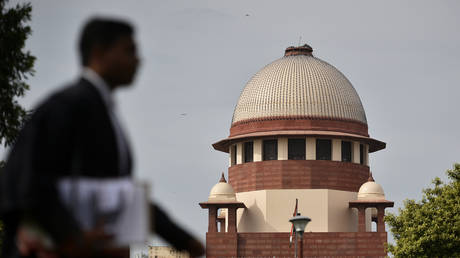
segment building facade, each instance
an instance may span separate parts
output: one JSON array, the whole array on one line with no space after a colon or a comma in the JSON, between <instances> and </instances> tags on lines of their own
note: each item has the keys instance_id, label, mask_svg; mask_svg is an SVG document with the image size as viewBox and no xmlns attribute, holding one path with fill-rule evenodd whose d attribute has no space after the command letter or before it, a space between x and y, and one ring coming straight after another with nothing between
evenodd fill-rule
<instances>
[{"instance_id":1,"label":"building facade","mask_svg":"<svg viewBox=\"0 0 460 258\"><path fill-rule=\"evenodd\" d=\"M149 252L148 257L151 258L188 258L190 257L188 253L184 251L185 252L182 252L178 251L171 247L167 246L149 246Z\"/></svg>"},{"instance_id":2,"label":"building facade","mask_svg":"<svg viewBox=\"0 0 460 258\"><path fill-rule=\"evenodd\" d=\"M234 111L229 137L213 144L214 149L229 154L228 184L223 176L218 184L213 187L207 202L200 203L201 207L209 210L209 224L206 240L207 257L294 257L294 248L290 246L289 238L291 227L289 220L292 216L296 200L298 198L298 211L312 220L307 226L302 243L304 256L357 256L384 257L387 238L383 220L385 207L393 207L393 202L385 200L382 187L373 180L369 166L369 154L384 149L386 144L369 136L366 115L360 99L355 89L345 76L333 66L314 56L311 46L288 47L283 57L267 65L252 77L243 90Z\"/></svg>"}]
</instances>

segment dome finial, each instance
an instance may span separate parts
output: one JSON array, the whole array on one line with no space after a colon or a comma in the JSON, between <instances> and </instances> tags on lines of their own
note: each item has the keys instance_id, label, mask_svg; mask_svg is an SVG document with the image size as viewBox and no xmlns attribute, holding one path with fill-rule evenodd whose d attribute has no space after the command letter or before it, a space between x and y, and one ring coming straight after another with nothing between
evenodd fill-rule
<instances>
[{"instance_id":1,"label":"dome finial","mask_svg":"<svg viewBox=\"0 0 460 258\"><path fill-rule=\"evenodd\" d=\"M368 182L375 182L375 181L372 175L372 173L370 170L369 175Z\"/></svg>"},{"instance_id":2,"label":"dome finial","mask_svg":"<svg viewBox=\"0 0 460 258\"><path fill-rule=\"evenodd\" d=\"M302 55L312 56L313 49L312 48L312 47L307 44L302 45L304 46L300 46L296 47L292 46L288 47L285 51L285 56L289 56Z\"/></svg>"},{"instance_id":3,"label":"dome finial","mask_svg":"<svg viewBox=\"0 0 460 258\"><path fill-rule=\"evenodd\" d=\"M227 183L226 178L225 180L224 172L222 172L222 175L219 181L220 182Z\"/></svg>"}]
</instances>

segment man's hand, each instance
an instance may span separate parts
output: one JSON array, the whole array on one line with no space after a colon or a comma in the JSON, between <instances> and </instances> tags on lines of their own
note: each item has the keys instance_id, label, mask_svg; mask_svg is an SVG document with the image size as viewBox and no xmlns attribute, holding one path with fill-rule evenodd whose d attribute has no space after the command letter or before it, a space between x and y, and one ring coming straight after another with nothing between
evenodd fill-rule
<instances>
[{"instance_id":1,"label":"man's hand","mask_svg":"<svg viewBox=\"0 0 460 258\"><path fill-rule=\"evenodd\" d=\"M76 239L71 239L63 243L59 249L59 252L62 256L70 258L103 257L129 258L129 247L123 248L113 246L113 236L107 234L100 228L95 230L84 232L80 238Z\"/></svg>"},{"instance_id":2,"label":"man's hand","mask_svg":"<svg viewBox=\"0 0 460 258\"><path fill-rule=\"evenodd\" d=\"M43 238L36 234L31 233L30 231L23 227L21 227L18 229L16 242L19 253L22 256L31 256L35 255L40 258L58 258L58 255L56 251L47 247L44 242Z\"/></svg>"}]
</instances>

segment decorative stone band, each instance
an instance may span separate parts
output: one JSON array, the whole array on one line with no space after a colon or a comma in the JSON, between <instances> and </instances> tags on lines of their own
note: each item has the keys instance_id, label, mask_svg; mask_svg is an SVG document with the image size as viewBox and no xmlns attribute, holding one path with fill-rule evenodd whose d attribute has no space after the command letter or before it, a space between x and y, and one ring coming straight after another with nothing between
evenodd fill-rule
<instances>
[{"instance_id":1,"label":"decorative stone band","mask_svg":"<svg viewBox=\"0 0 460 258\"><path fill-rule=\"evenodd\" d=\"M232 136L220 141L213 144L214 149L224 152L229 152L229 146L238 142L242 142L259 138L266 138L289 137L300 137L302 136L332 138L346 139L358 141L369 145L369 152L374 152L386 148L386 143L377 140L369 137L350 133L339 132L333 131L311 130L272 130L270 131L254 132Z\"/></svg>"},{"instance_id":2,"label":"decorative stone band","mask_svg":"<svg viewBox=\"0 0 460 258\"><path fill-rule=\"evenodd\" d=\"M236 192L243 192L270 189L330 189L346 191L358 192L361 185L367 181L369 174L369 167L358 164L334 161L316 160L274 160L270 161L253 162L236 165L229 167L229 182Z\"/></svg>"},{"instance_id":3,"label":"decorative stone band","mask_svg":"<svg viewBox=\"0 0 460 258\"><path fill-rule=\"evenodd\" d=\"M325 117L294 116L293 116L288 117L273 117L261 119L256 119L246 120L234 123L232 125L230 129L230 137L249 133L266 131L285 130L317 130L332 131L356 134L368 137L368 128L367 124L358 121L346 119L333 119Z\"/></svg>"}]
</instances>

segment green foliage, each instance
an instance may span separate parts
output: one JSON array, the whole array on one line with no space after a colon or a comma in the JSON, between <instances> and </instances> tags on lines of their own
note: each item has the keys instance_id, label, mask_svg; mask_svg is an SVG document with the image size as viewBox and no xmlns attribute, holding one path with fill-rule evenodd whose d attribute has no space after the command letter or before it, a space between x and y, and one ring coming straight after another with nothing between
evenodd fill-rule
<instances>
[{"instance_id":1,"label":"green foliage","mask_svg":"<svg viewBox=\"0 0 460 258\"><path fill-rule=\"evenodd\" d=\"M417 202L413 200L405 200L403 209L399 208L399 215L391 214L386 216L385 221L389 224L397 245L389 245L388 250L396 257L460 257L460 164L454 164L453 169L446 172L450 179L450 183L443 183L438 177L433 180L434 187L423 190L424 195L421 201Z\"/></svg>"},{"instance_id":2,"label":"green foliage","mask_svg":"<svg viewBox=\"0 0 460 258\"><path fill-rule=\"evenodd\" d=\"M31 33L31 28L26 23L31 19L31 6L29 3L23 4L18 4L13 7L7 8L7 0L0 0L0 144L6 147L11 145L14 141L24 121L27 117L27 111L18 103L17 98L22 97L29 88L28 84L25 81L28 75L33 75L33 68L35 57L31 55L29 51L24 51L25 42L27 38Z\"/></svg>"},{"instance_id":3,"label":"green foliage","mask_svg":"<svg viewBox=\"0 0 460 258\"><path fill-rule=\"evenodd\" d=\"M28 75L33 75L33 67L35 59L28 51L24 51L25 42L27 38L31 33L31 28L25 23L30 21L32 9L30 3L22 4L18 4L12 7L7 7L8 0L0 0L0 145L7 147L11 145L15 140L28 114L26 110L18 103L17 98L22 97L29 88L25 81ZM2 241L2 224L0 220L0 248ZM0 173L4 163L0 160Z\"/></svg>"}]
</instances>

